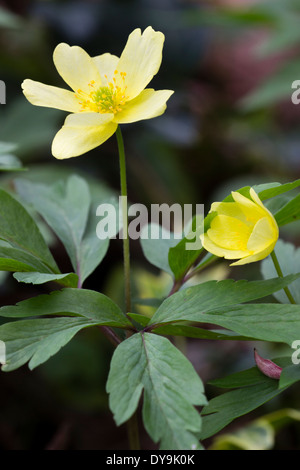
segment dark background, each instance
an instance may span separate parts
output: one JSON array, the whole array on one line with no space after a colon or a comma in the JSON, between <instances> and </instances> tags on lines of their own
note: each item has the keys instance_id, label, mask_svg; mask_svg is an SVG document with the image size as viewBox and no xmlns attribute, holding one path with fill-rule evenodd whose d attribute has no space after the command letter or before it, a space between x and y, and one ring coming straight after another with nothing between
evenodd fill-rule
<instances>
[{"instance_id":1,"label":"dark background","mask_svg":"<svg viewBox=\"0 0 300 470\"><path fill-rule=\"evenodd\" d=\"M0 141L18 143L16 154L29 169L30 178L39 181L53 181L68 173L80 172L104 182L114 191L119 189L118 159L115 135L100 147L81 157L62 162L51 157L51 141L67 115L63 112L29 105L21 91L21 83L26 77L52 85L65 86L53 66L52 53L59 41L81 46L92 56L107 52L120 55L130 32L137 27L143 29L150 25L166 35L161 69L151 83L152 88L175 90L164 115L156 119L123 126L127 157L129 197L132 201L149 205L153 203L205 203L207 211L212 201L225 197L230 191L248 184L276 181L283 182L292 181L300 177L300 107L291 103L291 83L300 78L299 54L300 48L299 7L295 1L274 1L263 2L245 1L158 0L46 1L10 0L0 2L0 79L5 81L7 88L7 105L0 105ZM0 373L0 448L4 450L75 449L127 449L126 427L116 428L108 408L105 387L112 347L99 330L88 330L81 333L56 356L32 372L25 366L13 373ZM204 382L253 365L253 345L248 343L199 341L189 340L183 347ZM119 241L114 240L104 261L83 287L100 290L121 302L122 292L122 248ZM145 261L138 241L131 245L135 287L141 295L155 289L160 296L169 281ZM28 286L19 284L9 275L3 274L0 285L1 305L11 304L23 299L49 291L52 286ZM233 424L233 429L272 410L289 407L299 408L299 387L295 386L275 400ZM206 275L217 279L226 277L260 279L259 263L230 270L225 263ZM293 424L278 434L274 445L274 449L300 449L300 424ZM62 270L69 270L69 262L63 249L57 240L52 241L52 250ZM281 236L299 245L299 225L283 230ZM14 173L2 178L3 184L13 186ZM143 448L156 448L145 434L142 442ZM215 389L207 387L209 397L216 393Z\"/></svg>"}]
</instances>

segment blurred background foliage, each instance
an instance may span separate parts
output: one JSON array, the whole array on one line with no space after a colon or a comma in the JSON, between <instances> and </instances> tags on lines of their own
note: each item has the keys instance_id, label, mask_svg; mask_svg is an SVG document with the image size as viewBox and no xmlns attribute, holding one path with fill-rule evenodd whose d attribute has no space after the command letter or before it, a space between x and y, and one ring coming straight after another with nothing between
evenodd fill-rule
<instances>
[{"instance_id":1,"label":"blurred background foliage","mask_svg":"<svg viewBox=\"0 0 300 470\"><path fill-rule=\"evenodd\" d=\"M300 107L291 103L292 82L300 78L300 5L298 0L253 1L249 0L60 0L1 0L0 5L0 79L6 83L6 104L0 106L0 168L7 170L1 178L2 185L13 191L16 174L8 170L25 168L21 176L39 182L54 182L72 173L84 175L88 181L99 184L109 194L119 191L118 161L115 137L87 155L67 161L55 161L51 154L51 141L64 120L65 112L31 106L24 97L20 85L26 77L56 86L65 86L53 65L52 52L59 42L80 45L93 56L107 51L120 55L130 31L138 27L143 29L149 25L165 34L166 38L161 69L151 84L155 89L175 89L164 115L156 119L123 126L128 164L128 181L130 200L148 205L152 203L205 203L207 212L210 203L245 185L274 181L285 182L300 178ZM100 331L88 329L82 332L56 356L33 372L24 367L13 373L0 375L1 416L0 421L0 449L17 449L127 449L125 427L117 429L107 408L105 385L112 349ZM253 343L190 340L182 346L204 382L253 365ZM122 248L118 240L113 240L105 260L83 287L100 290L122 304L123 280L121 268ZM164 296L172 279L146 264L138 241L132 244L134 294L138 297ZM243 448L251 448L251 436L247 439L249 425L257 418L276 409L299 408L299 390L295 387L230 427L230 431L246 426L243 436ZM1 305L11 304L58 287L21 285L6 273L1 273L0 283ZM275 437L274 431L265 448L300 449L300 427L297 419ZM231 271L225 262L217 271L207 272L203 278L261 278L259 263ZM61 244L43 227L62 272L70 271L69 262ZM299 225L288 227L281 232L282 237L299 246ZM260 353L268 356L274 352L259 344ZM139 306L139 313L151 314L151 307ZM143 448L155 448L144 435ZM219 442L209 444L213 448L220 446ZM208 396L216 391L208 388Z\"/></svg>"}]
</instances>

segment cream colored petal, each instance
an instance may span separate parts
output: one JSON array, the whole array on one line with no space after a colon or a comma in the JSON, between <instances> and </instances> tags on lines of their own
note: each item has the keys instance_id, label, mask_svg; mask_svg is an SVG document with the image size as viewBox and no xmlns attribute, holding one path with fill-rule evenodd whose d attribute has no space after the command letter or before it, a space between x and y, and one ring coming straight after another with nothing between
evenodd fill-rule
<instances>
[{"instance_id":1,"label":"cream colored petal","mask_svg":"<svg viewBox=\"0 0 300 470\"><path fill-rule=\"evenodd\" d=\"M274 230L274 227L272 226L268 217L264 217L257 222L250 236L248 241L247 248L251 251L256 252L260 252L267 248L271 244L277 241L278 237L278 231Z\"/></svg>"},{"instance_id":2,"label":"cream colored petal","mask_svg":"<svg viewBox=\"0 0 300 470\"><path fill-rule=\"evenodd\" d=\"M253 188L250 188L250 195L255 202L262 207L266 214L270 215L269 219L273 226L275 231L278 231L278 226L276 221L272 213L266 208Z\"/></svg>"},{"instance_id":3,"label":"cream colored petal","mask_svg":"<svg viewBox=\"0 0 300 470\"><path fill-rule=\"evenodd\" d=\"M134 99L130 101L124 106L123 110L115 115L114 122L119 123L130 123L142 120L156 117L160 115L165 111L166 107L166 102L174 92L170 90L162 90L156 91L152 89L145 89Z\"/></svg>"},{"instance_id":4,"label":"cream colored petal","mask_svg":"<svg viewBox=\"0 0 300 470\"><path fill-rule=\"evenodd\" d=\"M246 250L247 251L241 250L229 250L225 248L223 248L219 246L211 240L207 234L204 234L200 236L200 237L203 247L209 252L219 257L223 257L227 259L236 259L244 257L249 256L250 253Z\"/></svg>"},{"instance_id":5,"label":"cream colored petal","mask_svg":"<svg viewBox=\"0 0 300 470\"><path fill-rule=\"evenodd\" d=\"M226 249L231 250L247 250L247 244L249 237L251 233L251 227L248 226L240 220L235 218L224 215L218 215L211 221L211 228L207 232L210 239L219 246Z\"/></svg>"},{"instance_id":6,"label":"cream colored petal","mask_svg":"<svg viewBox=\"0 0 300 470\"><path fill-rule=\"evenodd\" d=\"M91 91L88 83L95 82L95 88L102 86L101 85L101 78L97 66L91 57L81 47L75 46L70 46L64 43L61 43L55 48L53 56L54 63L59 73L66 83L76 92L80 89L87 94Z\"/></svg>"},{"instance_id":7,"label":"cream colored petal","mask_svg":"<svg viewBox=\"0 0 300 470\"><path fill-rule=\"evenodd\" d=\"M247 264L254 262L259 261L267 257L273 250L275 246L276 242L270 245L262 251L251 255L239 260L240 261L235 262L230 264L230 266L235 266Z\"/></svg>"},{"instance_id":8,"label":"cream colored petal","mask_svg":"<svg viewBox=\"0 0 300 470\"><path fill-rule=\"evenodd\" d=\"M74 113L79 112L80 106L73 92L56 87L47 85L26 78L22 84L23 93L29 102L34 105L38 106L54 108Z\"/></svg>"},{"instance_id":9,"label":"cream colored petal","mask_svg":"<svg viewBox=\"0 0 300 470\"><path fill-rule=\"evenodd\" d=\"M100 74L103 86L107 86L108 83L112 81L114 76L114 72L117 68L118 60L119 62L119 57L116 56L108 53L107 53L94 57L93 58L94 63L95 63Z\"/></svg>"},{"instance_id":10,"label":"cream colored petal","mask_svg":"<svg viewBox=\"0 0 300 470\"><path fill-rule=\"evenodd\" d=\"M210 212L216 211L220 215L225 215L236 218L240 220L245 223L247 223L246 218L242 210L241 210L239 205L234 202L215 202L211 205L211 209Z\"/></svg>"},{"instance_id":11,"label":"cream colored petal","mask_svg":"<svg viewBox=\"0 0 300 470\"><path fill-rule=\"evenodd\" d=\"M161 32L157 32L152 29L152 27L148 27L141 35L141 29L136 29L129 35L128 40L119 60L117 67L118 72L126 73L125 81L126 89L126 95L131 99L135 98L148 84L152 79L154 75L158 72L162 59L162 52L164 40L164 36ZM118 73L117 78L117 84L123 88L123 83Z\"/></svg>"},{"instance_id":12,"label":"cream colored petal","mask_svg":"<svg viewBox=\"0 0 300 470\"><path fill-rule=\"evenodd\" d=\"M250 188L250 195L252 199L255 203L259 205L263 208L265 209L265 207L257 194L253 188Z\"/></svg>"},{"instance_id":13,"label":"cream colored petal","mask_svg":"<svg viewBox=\"0 0 300 470\"><path fill-rule=\"evenodd\" d=\"M65 159L78 156L83 154L102 144L104 142L116 131L117 126L118 125L112 122L113 114L84 113L68 115L61 130L56 135L52 144L52 153L55 158L60 159Z\"/></svg>"},{"instance_id":14,"label":"cream colored petal","mask_svg":"<svg viewBox=\"0 0 300 470\"><path fill-rule=\"evenodd\" d=\"M264 207L262 207L246 197L241 194L237 192L232 192L232 195L236 203L244 214L246 218L246 220L254 226L255 224L258 220L266 215L266 211Z\"/></svg>"}]
</instances>

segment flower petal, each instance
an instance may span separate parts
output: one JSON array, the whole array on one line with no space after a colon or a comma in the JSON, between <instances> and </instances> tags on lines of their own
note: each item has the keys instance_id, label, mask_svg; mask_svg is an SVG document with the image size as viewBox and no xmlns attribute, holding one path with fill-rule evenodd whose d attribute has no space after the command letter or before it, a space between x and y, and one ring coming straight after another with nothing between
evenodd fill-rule
<instances>
[{"instance_id":1,"label":"flower petal","mask_svg":"<svg viewBox=\"0 0 300 470\"><path fill-rule=\"evenodd\" d=\"M269 217L264 217L258 221L254 227L247 244L247 248L251 251L254 251L255 253L260 252L267 248L271 244L277 241L278 237L278 230L274 232L274 229L270 222Z\"/></svg>"},{"instance_id":2,"label":"flower petal","mask_svg":"<svg viewBox=\"0 0 300 470\"><path fill-rule=\"evenodd\" d=\"M145 119L153 118L162 115L166 108L166 102L174 92L170 90L162 90L156 91L152 89L145 89L134 99L130 101L124 106L123 110L115 115L114 122L121 123L130 123Z\"/></svg>"},{"instance_id":3,"label":"flower petal","mask_svg":"<svg viewBox=\"0 0 300 470\"><path fill-rule=\"evenodd\" d=\"M220 247L225 248L231 250L240 250L244 251L247 250L247 243L251 232L251 228L241 221L232 217L227 216L223 215L218 215L211 221L211 228L207 232L210 239Z\"/></svg>"},{"instance_id":4,"label":"flower petal","mask_svg":"<svg viewBox=\"0 0 300 470\"><path fill-rule=\"evenodd\" d=\"M229 250L225 248L219 246L212 241L207 234L204 234L200 236L200 237L203 247L209 252L219 257L223 257L227 259L236 259L249 256L250 253L246 250L247 251L241 250Z\"/></svg>"},{"instance_id":5,"label":"flower petal","mask_svg":"<svg viewBox=\"0 0 300 470\"><path fill-rule=\"evenodd\" d=\"M248 221L249 220L250 220L254 223L256 223L258 219L266 215L266 210L264 206L257 205L257 204L249 199L238 192L231 192L232 196L235 201L239 206L240 208L244 213Z\"/></svg>"},{"instance_id":6,"label":"flower petal","mask_svg":"<svg viewBox=\"0 0 300 470\"><path fill-rule=\"evenodd\" d=\"M105 53L103 54L92 58L97 67L101 77L102 83L104 86L108 86L106 85L113 80L114 72L116 70L119 59L120 58L116 56L109 53Z\"/></svg>"},{"instance_id":7,"label":"flower petal","mask_svg":"<svg viewBox=\"0 0 300 470\"><path fill-rule=\"evenodd\" d=\"M55 48L53 56L54 63L59 73L66 83L76 92L80 89L81 90L86 93L90 92L89 82L95 81L95 87L101 87L101 78L97 66L91 57L81 47L75 46L70 46L64 43L61 43Z\"/></svg>"},{"instance_id":8,"label":"flower petal","mask_svg":"<svg viewBox=\"0 0 300 470\"><path fill-rule=\"evenodd\" d=\"M248 264L254 262L259 261L267 257L273 250L275 246L276 242L274 243L273 243L268 247L262 251L243 258L236 262L230 264L230 266L234 266Z\"/></svg>"},{"instance_id":9,"label":"flower petal","mask_svg":"<svg viewBox=\"0 0 300 470\"><path fill-rule=\"evenodd\" d=\"M66 119L64 125L56 135L52 144L52 155L58 159L65 159L78 156L83 154L102 144L104 142L116 131L117 126L118 125L112 122L113 114L83 113L76 114L70 114Z\"/></svg>"},{"instance_id":10,"label":"flower petal","mask_svg":"<svg viewBox=\"0 0 300 470\"><path fill-rule=\"evenodd\" d=\"M54 108L74 113L79 112L80 106L76 97L73 92L56 87L43 84L39 82L27 79L22 83L23 92L28 101L33 105Z\"/></svg>"},{"instance_id":11,"label":"flower petal","mask_svg":"<svg viewBox=\"0 0 300 470\"><path fill-rule=\"evenodd\" d=\"M142 35L140 29L136 29L129 35L128 40L120 58L117 68L118 72L126 73L125 84L127 86L126 91L126 95L131 99L135 98L147 85L158 71L162 60L162 50L164 41L164 37L163 33L154 31L151 27L147 27ZM123 83L119 76L117 85L123 87Z\"/></svg>"},{"instance_id":12,"label":"flower petal","mask_svg":"<svg viewBox=\"0 0 300 470\"><path fill-rule=\"evenodd\" d=\"M213 203L212 203L210 212L214 212L214 211L218 212L219 215L225 215L227 216L236 218L240 220L245 223L247 223L247 220L244 213L243 212L240 208L240 206L234 202L215 202Z\"/></svg>"}]
</instances>

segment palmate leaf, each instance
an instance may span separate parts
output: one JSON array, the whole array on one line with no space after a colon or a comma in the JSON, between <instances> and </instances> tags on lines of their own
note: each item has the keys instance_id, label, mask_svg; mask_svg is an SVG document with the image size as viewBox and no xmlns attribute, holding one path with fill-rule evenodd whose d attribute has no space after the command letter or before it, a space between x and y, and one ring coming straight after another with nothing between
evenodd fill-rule
<instances>
[{"instance_id":1,"label":"palmate leaf","mask_svg":"<svg viewBox=\"0 0 300 470\"><path fill-rule=\"evenodd\" d=\"M200 448L199 442L195 435L201 428L200 417L193 405L202 405L207 402L204 396L202 382L189 361L165 338L148 333L139 333L132 336L117 347L113 356L107 384L107 390L110 395L109 401L116 423L120 425L129 419L136 409L143 390L144 390L143 419L146 430L155 442L160 441L160 449L195 449Z\"/></svg>"}]
</instances>

